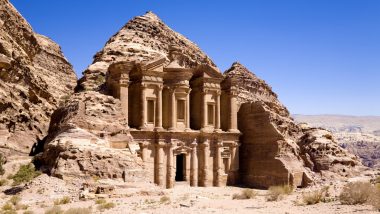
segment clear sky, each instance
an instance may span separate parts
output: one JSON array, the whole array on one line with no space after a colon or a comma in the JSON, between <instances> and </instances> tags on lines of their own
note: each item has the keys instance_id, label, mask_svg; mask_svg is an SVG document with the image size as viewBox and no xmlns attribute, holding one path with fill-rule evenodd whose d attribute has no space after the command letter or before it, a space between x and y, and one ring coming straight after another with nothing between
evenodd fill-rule
<instances>
[{"instance_id":1,"label":"clear sky","mask_svg":"<svg viewBox=\"0 0 380 214\"><path fill-rule=\"evenodd\" d=\"M49 37L61 45L65 55L72 64L78 75L92 62L93 55L103 47L106 41L134 16L141 15L150 10L157 14L165 23L197 44L210 56L223 72L235 61L239 61L261 78L271 85L281 100L293 114L335 114L358 115L380 115L380 0L227 0L79 0L10 0L36 31Z\"/></svg>"}]
</instances>

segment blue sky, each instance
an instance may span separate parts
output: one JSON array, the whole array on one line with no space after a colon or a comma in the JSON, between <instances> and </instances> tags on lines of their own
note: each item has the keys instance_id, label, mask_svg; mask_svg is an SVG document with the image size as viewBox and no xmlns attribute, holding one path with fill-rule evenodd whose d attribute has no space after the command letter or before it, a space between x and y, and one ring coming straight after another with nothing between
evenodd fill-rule
<instances>
[{"instance_id":1,"label":"blue sky","mask_svg":"<svg viewBox=\"0 0 380 214\"><path fill-rule=\"evenodd\" d=\"M380 1L376 0L238 0L231 1L215 0L169 0L54 0L10 0L36 31L49 37L61 45L65 55L73 65L78 75L92 62L93 55L103 47L108 38L118 31L128 20L147 11L152 10L167 24L196 43L210 56L223 72L235 61L239 61L261 78L270 84L281 100L293 114L335 114L358 115L380 115Z\"/></svg>"}]
</instances>

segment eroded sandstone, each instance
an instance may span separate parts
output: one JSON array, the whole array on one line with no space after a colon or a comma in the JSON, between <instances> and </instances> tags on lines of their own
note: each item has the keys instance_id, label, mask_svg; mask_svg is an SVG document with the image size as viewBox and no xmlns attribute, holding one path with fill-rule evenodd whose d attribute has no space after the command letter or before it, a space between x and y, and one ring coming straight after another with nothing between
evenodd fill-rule
<instances>
[{"instance_id":1,"label":"eroded sandstone","mask_svg":"<svg viewBox=\"0 0 380 214\"><path fill-rule=\"evenodd\" d=\"M28 154L31 150L33 144L44 138L47 134L51 114L65 97L72 93L76 84L76 76L70 64L63 55L59 46L47 37L35 33L31 27L27 22L7 0L1 0L0 3L0 107L0 147L8 148Z\"/></svg>"}]
</instances>

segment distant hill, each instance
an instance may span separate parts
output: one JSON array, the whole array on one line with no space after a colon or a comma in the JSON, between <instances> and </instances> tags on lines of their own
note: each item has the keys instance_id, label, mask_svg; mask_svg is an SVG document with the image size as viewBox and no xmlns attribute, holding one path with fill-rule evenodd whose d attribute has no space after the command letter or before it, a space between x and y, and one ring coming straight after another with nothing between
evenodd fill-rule
<instances>
[{"instance_id":1,"label":"distant hill","mask_svg":"<svg viewBox=\"0 0 380 214\"><path fill-rule=\"evenodd\" d=\"M380 116L354 116L332 115L292 115L296 122L301 123L307 123L313 127L321 127L332 131L342 147L346 148L353 153L361 157L363 164L370 167L380 168Z\"/></svg>"}]
</instances>

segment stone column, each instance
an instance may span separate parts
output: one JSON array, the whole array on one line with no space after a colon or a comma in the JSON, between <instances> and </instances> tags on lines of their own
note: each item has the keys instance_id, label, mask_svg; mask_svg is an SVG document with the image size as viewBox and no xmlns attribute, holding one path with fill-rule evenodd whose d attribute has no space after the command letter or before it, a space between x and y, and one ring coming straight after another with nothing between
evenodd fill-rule
<instances>
[{"instance_id":1,"label":"stone column","mask_svg":"<svg viewBox=\"0 0 380 214\"><path fill-rule=\"evenodd\" d=\"M127 123L128 125L128 95L129 79L127 78L120 80L120 98L122 110L122 112Z\"/></svg>"},{"instance_id":2,"label":"stone column","mask_svg":"<svg viewBox=\"0 0 380 214\"><path fill-rule=\"evenodd\" d=\"M206 128L207 126L207 102L206 97L208 90L206 89L204 89L202 93L203 97L203 110L202 108L203 112L202 110L203 113L202 128Z\"/></svg>"},{"instance_id":3,"label":"stone column","mask_svg":"<svg viewBox=\"0 0 380 214\"><path fill-rule=\"evenodd\" d=\"M163 129L162 126L162 92L163 86L161 85L160 84L157 88L157 96L156 113L156 121L155 126L156 130L160 130Z\"/></svg>"},{"instance_id":4,"label":"stone column","mask_svg":"<svg viewBox=\"0 0 380 214\"><path fill-rule=\"evenodd\" d=\"M209 157L210 151L209 149L210 145L207 139L202 145L203 149L203 155L202 153L203 159L203 166L202 171L203 177L201 178L202 180L200 182L201 186L207 187L208 185L209 187L209 171L208 173L209 165Z\"/></svg>"},{"instance_id":5,"label":"stone column","mask_svg":"<svg viewBox=\"0 0 380 214\"><path fill-rule=\"evenodd\" d=\"M189 152L187 155L186 153L185 159L186 157L185 164L185 181L188 182L190 181L190 172L191 162L190 164L191 158Z\"/></svg>"},{"instance_id":6,"label":"stone column","mask_svg":"<svg viewBox=\"0 0 380 214\"><path fill-rule=\"evenodd\" d=\"M143 143L139 143L141 152L141 156L142 160L144 163L146 162L148 157L147 150L149 143L150 142L141 142Z\"/></svg>"},{"instance_id":7,"label":"stone column","mask_svg":"<svg viewBox=\"0 0 380 214\"><path fill-rule=\"evenodd\" d=\"M141 122L140 129L144 129L146 128L147 120L147 107L146 94L146 90L147 86L144 84L142 84L141 87L141 118Z\"/></svg>"},{"instance_id":8,"label":"stone column","mask_svg":"<svg viewBox=\"0 0 380 214\"><path fill-rule=\"evenodd\" d=\"M216 96L216 125L215 127L216 131L221 131L220 129L221 125L221 121L220 108L220 98L221 92L219 91L217 91Z\"/></svg>"},{"instance_id":9,"label":"stone column","mask_svg":"<svg viewBox=\"0 0 380 214\"><path fill-rule=\"evenodd\" d=\"M171 124L169 130L173 131L174 130L176 129L176 120L177 116L176 111L176 101L175 92L175 88L172 88L171 91L171 112L172 110L171 115L172 113L171 118Z\"/></svg>"},{"instance_id":10,"label":"stone column","mask_svg":"<svg viewBox=\"0 0 380 214\"><path fill-rule=\"evenodd\" d=\"M197 144L198 143L194 142L190 145L192 146L191 159L191 168L190 185L193 187L197 187L198 185L198 165L197 148Z\"/></svg>"},{"instance_id":11,"label":"stone column","mask_svg":"<svg viewBox=\"0 0 380 214\"><path fill-rule=\"evenodd\" d=\"M221 180L222 170L221 171L222 163L221 150L223 146L223 144L222 142L218 142L215 147L215 166L215 175L214 184L217 188L218 187L222 186Z\"/></svg>"},{"instance_id":12,"label":"stone column","mask_svg":"<svg viewBox=\"0 0 380 214\"><path fill-rule=\"evenodd\" d=\"M162 142L158 142L160 143L156 144L156 151L155 166L156 170L155 178L155 182L158 186L162 186L164 185L163 174L163 159L164 153L163 148L165 145L166 144Z\"/></svg>"},{"instance_id":13,"label":"stone column","mask_svg":"<svg viewBox=\"0 0 380 214\"><path fill-rule=\"evenodd\" d=\"M239 163L239 148L240 144L238 143L234 143L234 144L230 146L231 154L231 160L230 175L229 184L231 185L236 184L238 179Z\"/></svg>"},{"instance_id":14,"label":"stone column","mask_svg":"<svg viewBox=\"0 0 380 214\"><path fill-rule=\"evenodd\" d=\"M230 94L230 118L229 130L227 131L232 132L240 132L238 131L237 122L237 93L235 91L231 91Z\"/></svg>"},{"instance_id":15,"label":"stone column","mask_svg":"<svg viewBox=\"0 0 380 214\"><path fill-rule=\"evenodd\" d=\"M186 100L186 130L190 130L191 129L190 126L190 95L191 89L188 89Z\"/></svg>"},{"instance_id":16,"label":"stone column","mask_svg":"<svg viewBox=\"0 0 380 214\"><path fill-rule=\"evenodd\" d=\"M173 144L171 143L167 145L168 152L167 153L167 171L166 188L173 188L174 186L174 168L173 164L174 164Z\"/></svg>"}]
</instances>

